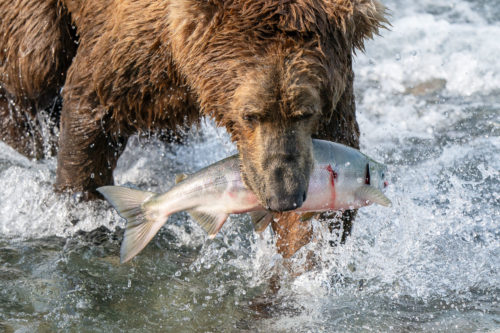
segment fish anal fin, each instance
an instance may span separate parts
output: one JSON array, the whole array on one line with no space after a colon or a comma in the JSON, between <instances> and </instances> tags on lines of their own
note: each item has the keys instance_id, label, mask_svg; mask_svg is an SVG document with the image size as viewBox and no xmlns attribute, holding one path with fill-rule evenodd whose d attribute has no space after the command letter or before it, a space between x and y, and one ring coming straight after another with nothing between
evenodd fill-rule
<instances>
[{"instance_id":1,"label":"fish anal fin","mask_svg":"<svg viewBox=\"0 0 500 333\"><path fill-rule=\"evenodd\" d=\"M193 219L195 221L209 234L209 238L213 239L219 231L227 219L229 215L225 213L213 212L202 211L196 210L188 210L188 212Z\"/></svg>"},{"instance_id":2,"label":"fish anal fin","mask_svg":"<svg viewBox=\"0 0 500 333\"><path fill-rule=\"evenodd\" d=\"M372 202L372 203L376 203L383 206L390 207L392 204L390 200L378 189L374 187L369 185L365 185L358 189L355 193L355 195L358 200Z\"/></svg>"},{"instance_id":3,"label":"fish anal fin","mask_svg":"<svg viewBox=\"0 0 500 333\"><path fill-rule=\"evenodd\" d=\"M257 211L249 213L256 232L258 233L262 233L273 219L273 215L272 212L265 210L261 211Z\"/></svg>"},{"instance_id":4,"label":"fish anal fin","mask_svg":"<svg viewBox=\"0 0 500 333\"><path fill-rule=\"evenodd\" d=\"M181 174L176 174L175 179L175 184L177 184L182 181L186 179L187 177L188 179L188 174L184 173L179 173Z\"/></svg>"}]
</instances>

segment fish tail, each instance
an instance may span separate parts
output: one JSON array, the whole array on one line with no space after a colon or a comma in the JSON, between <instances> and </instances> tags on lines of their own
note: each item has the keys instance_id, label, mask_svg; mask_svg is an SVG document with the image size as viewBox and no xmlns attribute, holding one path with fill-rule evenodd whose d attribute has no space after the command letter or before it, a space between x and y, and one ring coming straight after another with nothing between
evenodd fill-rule
<instances>
[{"instance_id":1,"label":"fish tail","mask_svg":"<svg viewBox=\"0 0 500 333\"><path fill-rule=\"evenodd\" d=\"M151 211L146 204L152 197L156 196L156 193L137 190L119 186L104 186L97 189L116 210L121 217L125 218L127 222L123 240L121 245L120 256L120 262L124 263L130 260L140 252L150 241L166 221L165 216Z\"/></svg>"}]
</instances>

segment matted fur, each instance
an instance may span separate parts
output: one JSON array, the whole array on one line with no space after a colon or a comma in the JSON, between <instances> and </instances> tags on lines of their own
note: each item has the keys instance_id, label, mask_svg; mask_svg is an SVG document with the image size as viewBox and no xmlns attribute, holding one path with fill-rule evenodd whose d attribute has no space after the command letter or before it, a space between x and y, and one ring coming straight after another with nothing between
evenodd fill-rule
<instances>
[{"instance_id":1,"label":"matted fur","mask_svg":"<svg viewBox=\"0 0 500 333\"><path fill-rule=\"evenodd\" d=\"M342 142L357 148L359 139L353 92L352 53L385 24L384 7L376 0L129 0L0 0L0 114L3 118L0 129L3 139L27 154L26 133L32 118L62 89L63 106L61 120L56 188L60 190L83 191L94 196L96 187L112 183L112 172L128 138L133 132L165 130L173 133L198 122L201 116L212 117L229 131L242 156L242 171L246 184L257 193L262 203L285 211L296 198L302 199L311 166L311 136ZM276 228L284 244L305 239L303 229L295 238L293 228ZM9 107L9 101L23 101L14 115Z\"/></svg>"},{"instance_id":2,"label":"matted fur","mask_svg":"<svg viewBox=\"0 0 500 333\"><path fill-rule=\"evenodd\" d=\"M37 112L53 104L65 79L66 72L77 48L72 39L71 23L66 11L57 0L45 1L17 0L0 0L0 138L26 156L39 158L43 156L43 136ZM53 114L54 122L57 124L58 114Z\"/></svg>"}]
</instances>

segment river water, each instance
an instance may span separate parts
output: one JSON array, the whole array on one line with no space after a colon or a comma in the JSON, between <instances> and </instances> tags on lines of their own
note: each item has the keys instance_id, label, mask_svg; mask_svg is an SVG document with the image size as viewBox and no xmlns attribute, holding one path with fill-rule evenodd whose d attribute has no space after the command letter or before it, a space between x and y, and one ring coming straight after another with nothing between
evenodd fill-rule
<instances>
[{"instance_id":1,"label":"river water","mask_svg":"<svg viewBox=\"0 0 500 333\"><path fill-rule=\"evenodd\" d=\"M495 0L385 1L391 12L391 29L366 44L366 53L358 53L355 64L357 101L362 151L389 166L391 185L385 194L393 200L393 208L372 206L361 209L350 238L342 246L330 247L329 242L336 239L321 222L313 222L317 237L291 261L284 261L273 246L273 236L268 229L261 237L253 233L248 216L233 216L212 242L186 214L173 216L149 246L130 264L119 266L118 255L123 221L103 202L85 203L75 197L53 194L56 160L29 161L0 142L0 332L85 332L89 331L178 332L500 332L500 3ZM177 172L192 172L236 151L225 133L207 122L200 131L192 131L186 145L171 148L155 140L131 139L114 175L117 184L133 184L143 189L161 191L170 188ZM316 267L296 277L289 272L300 270L309 251L315 252ZM282 288L274 295L269 294L269 278L280 273Z\"/></svg>"}]
</instances>

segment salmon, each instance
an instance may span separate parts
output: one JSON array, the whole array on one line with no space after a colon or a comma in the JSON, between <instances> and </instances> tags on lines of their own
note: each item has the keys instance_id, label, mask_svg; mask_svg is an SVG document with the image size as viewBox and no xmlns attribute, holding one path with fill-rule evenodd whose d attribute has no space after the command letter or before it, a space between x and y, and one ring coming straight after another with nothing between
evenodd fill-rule
<instances>
[{"instance_id":1,"label":"salmon","mask_svg":"<svg viewBox=\"0 0 500 333\"><path fill-rule=\"evenodd\" d=\"M211 238L216 236L230 214L250 213L256 232L262 232L272 220L272 212L262 205L255 194L245 186L240 174L240 161L238 155L234 155L213 164L191 175L183 174L177 176L176 183L169 191L161 194L116 186L104 186L97 189L127 222L120 253L122 263L129 261L145 247L171 215L177 212L186 211L203 227ZM387 186L386 175L386 166L373 160L356 149L337 143L313 139L314 164L309 183L306 199L302 205L293 211L300 213L352 209L358 208L374 203L385 206L391 206L391 201L381 191Z\"/></svg>"}]
</instances>

